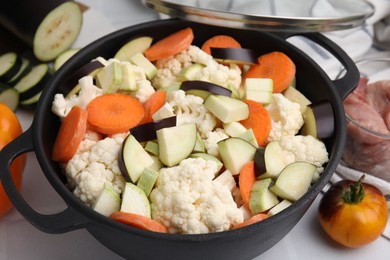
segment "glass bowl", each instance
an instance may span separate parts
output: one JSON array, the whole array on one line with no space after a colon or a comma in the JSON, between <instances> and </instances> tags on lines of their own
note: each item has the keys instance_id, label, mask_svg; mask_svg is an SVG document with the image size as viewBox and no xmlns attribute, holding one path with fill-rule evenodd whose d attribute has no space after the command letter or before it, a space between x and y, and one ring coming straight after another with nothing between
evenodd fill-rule
<instances>
[{"instance_id":1,"label":"glass bowl","mask_svg":"<svg viewBox=\"0 0 390 260\"><path fill-rule=\"evenodd\" d=\"M356 61L356 64L361 74L361 79L358 86L344 101L344 105L347 121L347 140L343 154L342 160L348 167L380 178L390 182L390 82L390 57L379 57Z\"/></svg>"}]
</instances>

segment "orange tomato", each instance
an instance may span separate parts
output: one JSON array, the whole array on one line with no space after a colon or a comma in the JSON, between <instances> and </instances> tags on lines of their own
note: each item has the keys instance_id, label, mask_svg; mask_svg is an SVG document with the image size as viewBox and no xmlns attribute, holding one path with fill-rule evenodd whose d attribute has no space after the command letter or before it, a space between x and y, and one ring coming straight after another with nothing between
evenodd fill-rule
<instances>
[{"instance_id":1,"label":"orange tomato","mask_svg":"<svg viewBox=\"0 0 390 260\"><path fill-rule=\"evenodd\" d=\"M368 184L362 182L364 176L357 182L353 182L348 180L344 180L336 183L326 192L320 202L319 209L319 215L320 223L325 232L335 241L344 246L353 248L363 246L376 240L382 233L386 226L388 218L388 210L386 200L384 196L379 189L372 185Z\"/></svg>"},{"instance_id":2,"label":"orange tomato","mask_svg":"<svg viewBox=\"0 0 390 260\"><path fill-rule=\"evenodd\" d=\"M11 109L4 105L5 104L0 103L0 150L10 142L22 133L22 129L19 121L17 117ZM26 161L26 155L24 154L19 156L12 162L11 167L11 174L16 187L19 189L21 188L22 176ZM0 217L4 216L12 207L12 204L8 198L0 182Z\"/></svg>"}]
</instances>

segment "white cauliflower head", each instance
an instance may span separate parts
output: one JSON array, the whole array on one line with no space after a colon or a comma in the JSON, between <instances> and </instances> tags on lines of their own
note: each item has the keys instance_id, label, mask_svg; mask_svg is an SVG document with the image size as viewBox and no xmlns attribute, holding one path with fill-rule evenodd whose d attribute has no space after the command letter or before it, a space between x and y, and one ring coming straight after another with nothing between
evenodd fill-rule
<instances>
[{"instance_id":1,"label":"white cauliflower head","mask_svg":"<svg viewBox=\"0 0 390 260\"><path fill-rule=\"evenodd\" d=\"M302 126L304 122L303 117L301 113L299 104L291 101L279 93L275 93L277 94L273 94L272 101L266 108L268 111L271 118L272 124L271 130L268 139L269 142L275 140L279 140L285 136L292 136L296 135Z\"/></svg>"},{"instance_id":2,"label":"white cauliflower head","mask_svg":"<svg viewBox=\"0 0 390 260\"><path fill-rule=\"evenodd\" d=\"M158 70L157 76L153 80L154 87L159 88L167 88L174 82L181 81L178 77L181 71L185 68L193 64L200 64L204 65L203 69L195 76L194 80L200 80L214 83L227 88L233 88L238 89L241 84L241 70L238 65L233 64L229 67L219 63L213 59L214 58L196 46L191 45L187 50L173 56L156 61L156 66Z\"/></svg>"},{"instance_id":3,"label":"white cauliflower head","mask_svg":"<svg viewBox=\"0 0 390 260\"><path fill-rule=\"evenodd\" d=\"M216 181L213 181L214 175L217 170L217 166L215 162L206 160L199 158L189 158L184 160L177 166L161 169L155 188L150 195L152 211L152 218L158 221L168 228L170 233L196 234L222 231L230 229L232 225L238 224L243 221L243 215L237 206L228 187Z\"/></svg>"},{"instance_id":4,"label":"white cauliflower head","mask_svg":"<svg viewBox=\"0 0 390 260\"><path fill-rule=\"evenodd\" d=\"M87 205L92 206L103 188L106 182L110 183L117 193L121 193L125 184L125 180L124 180L118 165L118 154L122 144L127 134L117 134L102 140L84 139L81 143L76 154L73 157L67 164L65 168L65 171L69 186L73 193Z\"/></svg>"},{"instance_id":5,"label":"white cauliflower head","mask_svg":"<svg viewBox=\"0 0 390 260\"><path fill-rule=\"evenodd\" d=\"M213 130L217 123L215 116L210 112L207 109L203 104L203 99L199 97L192 95L186 95L183 90L177 90L169 93L167 101L172 108L174 113L177 117L177 125L183 125L193 123L195 123L200 134L202 138L205 138L209 132Z\"/></svg>"},{"instance_id":6,"label":"white cauliflower head","mask_svg":"<svg viewBox=\"0 0 390 260\"><path fill-rule=\"evenodd\" d=\"M217 128L213 131L209 132L206 139L204 139L205 148L206 148L208 154L212 155L216 157L220 157L220 155L218 145L217 143L222 140L229 138L229 137L223 128Z\"/></svg>"},{"instance_id":7,"label":"white cauliflower head","mask_svg":"<svg viewBox=\"0 0 390 260\"><path fill-rule=\"evenodd\" d=\"M311 163L317 166L317 170L314 179L317 179L320 173L322 173L324 169L322 165L329 161L328 153L326 147L323 142L317 139L310 135L305 136L301 135L297 135L295 136L286 136L279 140L279 143L284 152L286 159L287 163L290 163L298 161L303 161Z\"/></svg>"}]
</instances>

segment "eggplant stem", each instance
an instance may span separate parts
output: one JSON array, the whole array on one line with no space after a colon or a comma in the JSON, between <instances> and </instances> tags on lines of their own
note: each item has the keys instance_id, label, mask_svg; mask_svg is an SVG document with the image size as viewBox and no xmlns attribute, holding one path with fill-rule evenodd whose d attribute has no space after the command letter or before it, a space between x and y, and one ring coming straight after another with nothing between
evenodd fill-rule
<instances>
[{"instance_id":1,"label":"eggplant stem","mask_svg":"<svg viewBox=\"0 0 390 260\"><path fill-rule=\"evenodd\" d=\"M349 187L349 189L343 189L342 197L345 203L352 204L356 204L360 203L363 199L365 195L364 189L362 183L365 176L364 174L363 174L358 181L353 184L352 183Z\"/></svg>"}]
</instances>

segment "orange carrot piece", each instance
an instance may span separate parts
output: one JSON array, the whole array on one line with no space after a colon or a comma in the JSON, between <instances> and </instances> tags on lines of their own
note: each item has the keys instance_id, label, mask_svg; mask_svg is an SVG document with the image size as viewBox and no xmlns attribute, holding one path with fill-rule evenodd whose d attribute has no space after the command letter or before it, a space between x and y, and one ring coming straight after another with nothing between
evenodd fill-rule
<instances>
[{"instance_id":1,"label":"orange carrot piece","mask_svg":"<svg viewBox=\"0 0 390 260\"><path fill-rule=\"evenodd\" d=\"M143 119L145 115L145 110L143 104L135 98L126 94L118 93L111 94L104 94L93 99L88 105L86 109L88 112L88 122L92 129L100 133L109 135L128 131L131 128L139 124Z\"/></svg>"},{"instance_id":2,"label":"orange carrot piece","mask_svg":"<svg viewBox=\"0 0 390 260\"><path fill-rule=\"evenodd\" d=\"M187 49L191 44L194 38L193 30L189 27L182 30L176 32L160 40L148 48L143 54L151 61L155 61L159 59L165 58L179 53Z\"/></svg>"},{"instance_id":3,"label":"orange carrot piece","mask_svg":"<svg viewBox=\"0 0 390 260\"><path fill-rule=\"evenodd\" d=\"M143 123L153 122L152 116L155 112L159 110L165 103L166 95L166 91L156 91L156 92L152 94L149 98L144 104L145 112L145 116L143 121L141 122Z\"/></svg>"},{"instance_id":4,"label":"orange carrot piece","mask_svg":"<svg viewBox=\"0 0 390 260\"><path fill-rule=\"evenodd\" d=\"M125 212L115 212L110 215L110 218L116 221L135 227L145 230L154 231L152 232L168 233L168 232L167 228L158 222L154 220L144 216L136 214Z\"/></svg>"},{"instance_id":5,"label":"orange carrot piece","mask_svg":"<svg viewBox=\"0 0 390 260\"><path fill-rule=\"evenodd\" d=\"M241 48L241 44L232 37L231 36L223 35L217 35L205 41L202 46L201 49L205 52L209 54L211 54L211 47L220 48Z\"/></svg>"},{"instance_id":6,"label":"orange carrot piece","mask_svg":"<svg viewBox=\"0 0 390 260\"><path fill-rule=\"evenodd\" d=\"M245 226L249 226L250 225L261 221L269 217L267 216L269 215L262 213L260 213L253 216L247 220L241 223L234 226L233 229L241 228Z\"/></svg>"},{"instance_id":7,"label":"orange carrot piece","mask_svg":"<svg viewBox=\"0 0 390 260\"><path fill-rule=\"evenodd\" d=\"M239 188L242 199L245 205L249 205L250 195L252 187L257 179L256 177L254 165L254 161L253 160L248 162L244 165L240 171L239 178Z\"/></svg>"},{"instance_id":8,"label":"orange carrot piece","mask_svg":"<svg viewBox=\"0 0 390 260\"><path fill-rule=\"evenodd\" d=\"M263 55L258 58L258 64L252 65L245 75L245 79L248 78L271 78L273 81L273 93L280 93L284 91L291 83L295 77L296 69L295 65L291 59L285 54L281 52L276 51L269 53Z\"/></svg>"},{"instance_id":9,"label":"orange carrot piece","mask_svg":"<svg viewBox=\"0 0 390 260\"><path fill-rule=\"evenodd\" d=\"M267 140L272 126L271 118L267 110L259 103L255 101L251 100L243 100L249 107L249 118L239 121L248 129L252 129L256 138L258 145L263 147L267 144Z\"/></svg>"},{"instance_id":10,"label":"orange carrot piece","mask_svg":"<svg viewBox=\"0 0 390 260\"><path fill-rule=\"evenodd\" d=\"M68 114L63 121L61 125L54 144L52 154L52 160L64 163L69 161L73 157L77 150L85 134L87 128L87 124L88 112L80 107L74 107Z\"/></svg>"}]
</instances>

